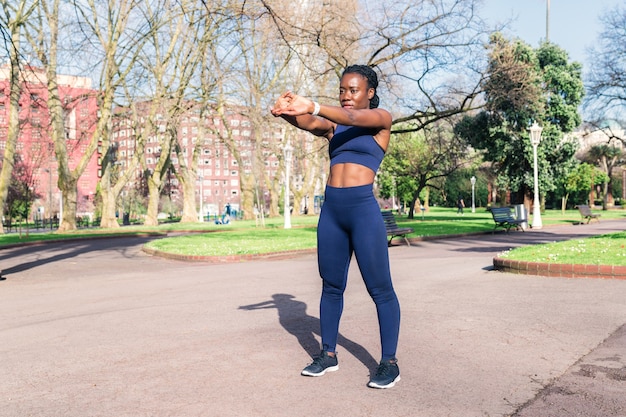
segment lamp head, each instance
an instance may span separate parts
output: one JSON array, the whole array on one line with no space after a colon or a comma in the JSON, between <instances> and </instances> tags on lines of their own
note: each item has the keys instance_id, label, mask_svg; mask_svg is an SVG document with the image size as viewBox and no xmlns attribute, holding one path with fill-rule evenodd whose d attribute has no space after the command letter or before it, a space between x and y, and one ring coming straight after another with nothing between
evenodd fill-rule
<instances>
[{"instance_id":1,"label":"lamp head","mask_svg":"<svg viewBox=\"0 0 626 417\"><path fill-rule=\"evenodd\" d=\"M537 146L540 142L541 139L542 127L539 126L536 121L535 121L531 127L529 128L530 132L530 139L531 143L533 146Z\"/></svg>"}]
</instances>

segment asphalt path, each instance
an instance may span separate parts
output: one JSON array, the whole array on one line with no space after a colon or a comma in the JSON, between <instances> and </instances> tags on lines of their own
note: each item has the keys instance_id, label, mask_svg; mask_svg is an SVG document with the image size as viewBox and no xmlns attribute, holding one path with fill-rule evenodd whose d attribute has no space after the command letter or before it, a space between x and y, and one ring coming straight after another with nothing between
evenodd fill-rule
<instances>
[{"instance_id":1,"label":"asphalt path","mask_svg":"<svg viewBox=\"0 0 626 417\"><path fill-rule=\"evenodd\" d=\"M116 238L0 249L3 280L0 285L0 417L281 416L473 417L500 416L626 416L626 280L550 278L502 273L492 269L492 258L500 252L521 245L567 239L624 230L625 221L604 221L588 225L551 227L533 231L489 234L419 242L390 248L392 274L403 312L398 356L402 379L392 390L375 390L365 386L381 354L375 310L354 263L351 267L338 351L340 370L318 378L302 377L299 372L319 350L318 308L320 287L315 254L306 254L287 259L218 264L178 261L149 256L140 250L147 238Z\"/></svg>"}]
</instances>

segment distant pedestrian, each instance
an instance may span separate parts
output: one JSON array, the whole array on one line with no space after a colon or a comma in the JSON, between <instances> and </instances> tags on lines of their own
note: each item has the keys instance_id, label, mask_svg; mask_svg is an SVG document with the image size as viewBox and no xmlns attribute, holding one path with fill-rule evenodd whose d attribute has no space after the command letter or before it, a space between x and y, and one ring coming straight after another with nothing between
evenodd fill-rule
<instances>
[{"instance_id":1,"label":"distant pedestrian","mask_svg":"<svg viewBox=\"0 0 626 417\"><path fill-rule=\"evenodd\" d=\"M459 194L458 198L457 199L457 215L463 215L463 209L465 206L464 201L462 195Z\"/></svg>"}]
</instances>

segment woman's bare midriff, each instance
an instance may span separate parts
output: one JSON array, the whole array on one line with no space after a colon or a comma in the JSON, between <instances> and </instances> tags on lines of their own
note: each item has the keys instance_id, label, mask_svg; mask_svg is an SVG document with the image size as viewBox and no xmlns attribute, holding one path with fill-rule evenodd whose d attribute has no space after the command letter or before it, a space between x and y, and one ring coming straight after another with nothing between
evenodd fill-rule
<instances>
[{"instance_id":1,"label":"woman's bare midriff","mask_svg":"<svg viewBox=\"0 0 626 417\"><path fill-rule=\"evenodd\" d=\"M331 167L330 174L327 184L333 187L340 188L353 187L370 184L374 183L375 174L372 170L362 165L351 163L343 163L341 164L337 164Z\"/></svg>"}]
</instances>

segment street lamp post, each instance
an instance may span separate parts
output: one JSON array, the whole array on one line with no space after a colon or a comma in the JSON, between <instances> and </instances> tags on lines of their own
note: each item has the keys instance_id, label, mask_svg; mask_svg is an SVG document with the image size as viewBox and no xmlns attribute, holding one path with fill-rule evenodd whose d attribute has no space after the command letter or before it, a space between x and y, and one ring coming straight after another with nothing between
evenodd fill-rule
<instances>
[{"instance_id":1,"label":"street lamp post","mask_svg":"<svg viewBox=\"0 0 626 417\"><path fill-rule=\"evenodd\" d=\"M50 225L51 230L52 228L52 176L52 172L50 168L48 169L43 170L48 173L49 179L48 200L48 214ZM44 223L44 227L45 229L45 225Z\"/></svg>"},{"instance_id":2,"label":"street lamp post","mask_svg":"<svg viewBox=\"0 0 626 417\"><path fill-rule=\"evenodd\" d=\"M530 128L530 140L533 147L534 171L534 191L532 228L535 229L542 229L542 224L540 208L539 190L538 183L538 175L537 152L537 148L541 139L542 128L535 122Z\"/></svg>"},{"instance_id":3,"label":"street lamp post","mask_svg":"<svg viewBox=\"0 0 626 417\"><path fill-rule=\"evenodd\" d=\"M292 157L293 148L288 141L283 148L284 153L285 167L285 181L284 204L284 228L287 229L291 228L290 209L290 188L289 184L290 174L290 168Z\"/></svg>"},{"instance_id":4,"label":"street lamp post","mask_svg":"<svg viewBox=\"0 0 626 417\"><path fill-rule=\"evenodd\" d=\"M204 222L203 209L203 176L199 174L198 179L200 182L200 191L199 195L200 199L199 209L198 216L198 221L200 222Z\"/></svg>"},{"instance_id":5,"label":"street lamp post","mask_svg":"<svg viewBox=\"0 0 626 417\"><path fill-rule=\"evenodd\" d=\"M470 178L472 190L472 199L471 212L474 213L475 213L475 190L476 178L477 177L473 176Z\"/></svg>"}]
</instances>

